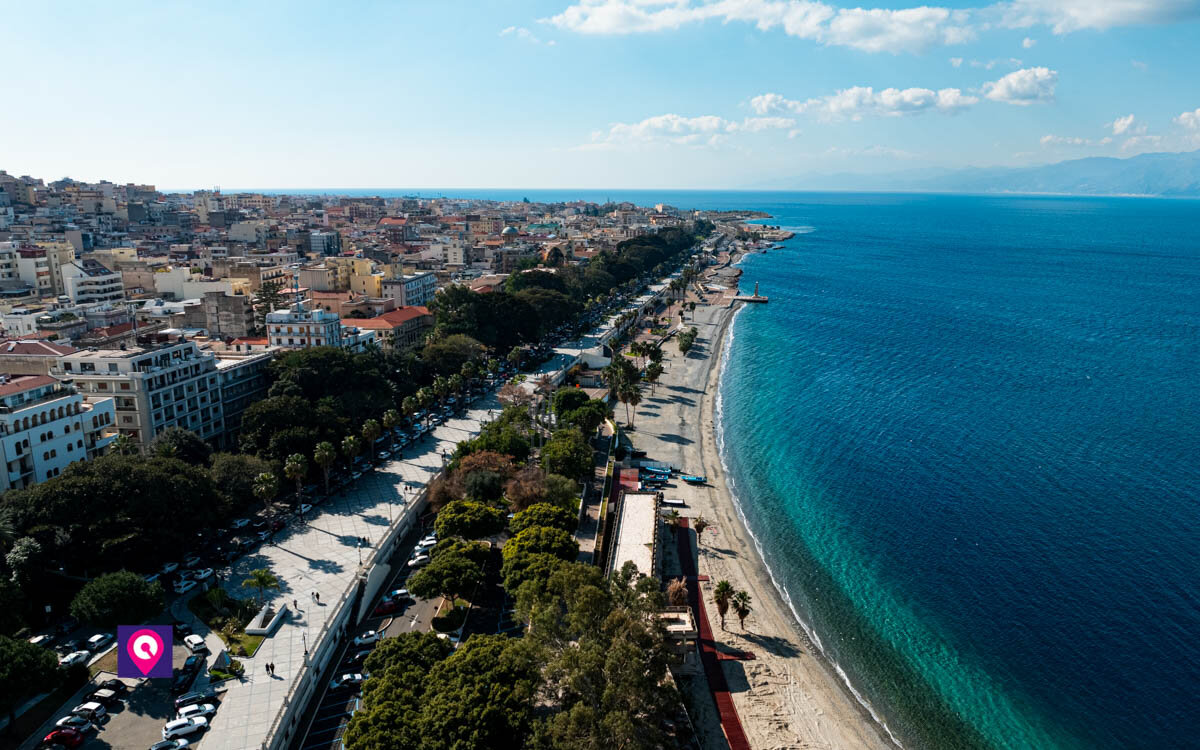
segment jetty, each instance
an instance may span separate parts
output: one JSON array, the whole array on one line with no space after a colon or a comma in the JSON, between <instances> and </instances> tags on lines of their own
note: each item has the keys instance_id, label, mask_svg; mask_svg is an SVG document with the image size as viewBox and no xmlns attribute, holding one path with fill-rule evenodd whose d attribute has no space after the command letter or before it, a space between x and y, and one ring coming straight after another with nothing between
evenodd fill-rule
<instances>
[{"instance_id":1,"label":"jetty","mask_svg":"<svg viewBox=\"0 0 1200 750\"><path fill-rule=\"evenodd\" d=\"M758 282L755 282L754 295L741 295L733 297L734 301L739 301L753 303L765 303L769 302L769 298L765 296L760 295L758 291Z\"/></svg>"}]
</instances>

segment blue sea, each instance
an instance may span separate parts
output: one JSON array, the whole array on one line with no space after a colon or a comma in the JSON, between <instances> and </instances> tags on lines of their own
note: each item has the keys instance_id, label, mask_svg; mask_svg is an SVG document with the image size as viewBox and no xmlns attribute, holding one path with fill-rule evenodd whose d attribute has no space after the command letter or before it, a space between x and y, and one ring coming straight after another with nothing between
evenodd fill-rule
<instances>
[{"instance_id":1,"label":"blue sea","mask_svg":"<svg viewBox=\"0 0 1200 750\"><path fill-rule=\"evenodd\" d=\"M799 234L782 249L744 258L743 290L757 282L771 303L746 307L734 319L720 391L718 437L741 512L796 619L895 738L908 748L1200 748L1200 266L1200 202L1150 199L614 190L363 190L355 194L483 197L499 200L621 200L681 207L760 209Z\"/></svg>"}]
</instances>

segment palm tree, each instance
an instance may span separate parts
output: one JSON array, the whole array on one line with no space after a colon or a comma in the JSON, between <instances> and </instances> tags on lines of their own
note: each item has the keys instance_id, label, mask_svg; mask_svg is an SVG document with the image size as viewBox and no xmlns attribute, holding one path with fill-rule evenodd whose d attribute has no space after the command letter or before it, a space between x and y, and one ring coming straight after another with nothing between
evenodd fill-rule
<instances>
[{"instance_id":1,"label":"palm tree","mask_svg":"<svg viewBox=\"0 0 1200 750\"><path fill-rule=\"evenodd\" d=\"M439 406L443 403L445 398L449 393L449 380L443 376L437 376L432 386L432 390L438 401Z\"/></svg>"},{"instance_id":2,"label":"palm tree","mask_svg":"<svg viewBox=\"0 0 1200 750\"><path fill-rule=\"evenodd\" d=\"M657 381L663 373L663 366L657 362L651 362L649 366L646 369L646 378L651 384L651 391L653 395Z\"/></svg>"},{"instance_id":3,"label":"palm tree","mask_svg":"<svg viewBox=\"0 0 1200 750\"><path fill-rule=\"evenodd\" d=\"M390 409L385 411L382 417L382 423L385 433L390 436L399 420L400 416L398 412L394 409Z\"/></svg>"},{"instance_id":4,"label":"palm tree","mask_svg":"<svg viewBox=\"0 0 1200 750\"><path fill-rule=\"evenodd\" d=\"M688 601L688 594L685 582L680 578L674 578L668 583L667 590L667 597L668 601L671 606L686 606Z\"/></svg>"},{"instance_id":5,"label":"palm tree","mask_svg":"<svg viewBox=\"0 0 1200 750\"><path fill-rule=\"evenodd\" d=\"M468 384L478 376L478 365L473 361L467 361L462 366L459 374Z\"/></svg>"},{"instance_id":6,"label":"palm tree","mask_svg":"<svg viewBox=\"0 0 1200 750\"><path fill-rule=\"evenodd\" d=\"M324 476L325 494L329 496L330 471L337 457L336 449L331 442L324 441L317 444L314 451L314 462L322 469Z\"/></svg>"},{"instance_id":7,"label":"palm tree","mask_svg":"<svg viewBox=\"0 0 1200 750\"><path fill-rule=\"evenodd\" d=\"M448 387L451 392L458 394L460 394L464 386L464 378L459 374L452 374L447 380Z\"/></svg>"},{"instance_id":8,"label":"palm tree","mask_svg":"<svg viewBox=\"0 0 1200 750\"><path fill-rule=\"evenodd\" d=\"M666 516L666 520L673 537L677 535L678 530L680 527L681 516L677 509L672 508Z\"/></svg>"},{"instance_id":9,"label":"palm tree","mask_svg":"<svg viewBox=\"0 0 1200 750\"><path fill-rule=\"evenodd\" d=\"M259 474L255 479L253 485L253 493L264 505L264 509L269 511L270 501L278 494L279 488L278 480L274 474L267 472Z\"/></svg>"},{"instance_id":10,"label":"palm tree","mask_svg":"<svg viewBox=\"0 0 1200 750\"><path fill-rule=\"evenodd\" d=\"M494 374L501 368L501 359L494 357L490 357L486 363L486 368L489 374Z\"/></svg>"},{"instance_id":11,"label":"palm tree","mask_svg":"<svg viewBox=\"0 0 1200 750\"><path fill-rule=\"evenodd\" d=\"M261 568L250 571L249 577L244 580L241 585L246 588L255 588L258 592L258 602L261 607L263 603L265 591L269 589L280 589L280 580L266 568Z\"/></svg>"},{"instance_id":12,"label":"palm tree","mask_svg":"<svg viewBox=\"0 0 1200 750\"><path fill-rule=\"evenodd\" d=\"M708 520L703 516L701 515L694 519L693 524L692 524L697 536L697 545L699 546L702 540L702 534L710 525Z\"/></svg>"},{"instance_id":13,"label":"palm tree","mask_svg":"<svg viewBox=\"0 0 1200 750\"><path fill-rule=\"evenodd\" d=\"M365 447L368 452L368 461L372 460L375 447L375 443L381 434L382 429L378 421L374 419L369 419L363 424L362 431L362 436L365 443Z\"/></svg>"},{"instance_id":14,"label":"palm tree","mask_svg":"<svg viewBox=\"0 0 1200 750\"><path fill-rule=\"evenodd\" d=\"M431 388L427 386L420 389L417 393L418 404L422 410L428 410L432 405L435 399L435 395Z\"/></svg>"},{"instance_id":15,"label":"palm tree","mask_svg":"<svg viewBox=\"0 0 1200 750\"><path fill-rule=\"evenodd\" d=\"M713 595L720 619L721 629L725 630L725 617L728 610L735 591L731 584L726 580L721 580L716 584Z\"/></svg>"},{"instance_id":16,"label":"palm tree","mask_svg":"<svg viewBox=\"0 0 1200 750\"><path fill-rule=\"evenodd\" d=\"M137 451L136 445L132 439L128 434L120 433L113 441L110 445L110 451L120 455L131 455Z\"/></svg>"},{"instance_id":17,"label":"palm tree","mask_svg":"<svg viewBox=\"0 0 1200 750\"><path fill-rule=\"evenodd\" d=\"M404 398L401 404L401 410L405 418L411 420L412 415L418 410L419 406L417 399L413 396L409 396Z\"/></svg>"},{"instance_id":18,"label":"palm tree","mask_svg":"<svg viewBox=\"0 0 1200 750\"><path fill-rule=\"evenodd\" d=\"M347 457L350 469L353 470L354 459L360 453L362 448L361 441L357 436L349 435L343 439L341 446L343 454Z\"/></svg>"},{"instance_id":19,"label":"palm tree","mask_svg":"<svg viewBox=\"0 0 1200 750\"><path fill-rule=\"evenodd\" d=\"M738 616L743 632L745 629L744 620L752 612L751 603L751 598L747 591L737 591L732 598L732 605L736 615Z\"/></svg>"},{"instance_id":20,"label":"palm tree","mask_svg":"<svg viewBox=\"0 0 1200 750\"><path fill-rule=\"evenodd\" d=\"M301 454L297 453L291 455L286 459L284 467L284 473L287 478L292 479L295 483L296 488L295 497L295 503L299 503L303 481L308 471L308 464L306 458Z\"/></svg>"},{"instance_id":21,"label":"palm tree","mask_svg":"<svg viewBox=\"0 0 1200 750\"><path fill-rule=\"evenodd\" d=\"M622 389L620 396L621 400L626 404L627 412L627 416L630 427L634 427L634 421L633 417L636 413L636 408L642 400L640 391L634 383L628 383ZM628 410L631 405L633 407L633 411Z\"/></svg>"},{"instance_id":22,"label":"palm tree","mask_svg":"<svg viewBox=\"0 0 1200 750\"><path fill-rule=\"evenodd\" d=\"M517 367L521 358L522 350L520 346L514 346L506 357L507 361L515 367Z\"/></svg>"}]
</instances>

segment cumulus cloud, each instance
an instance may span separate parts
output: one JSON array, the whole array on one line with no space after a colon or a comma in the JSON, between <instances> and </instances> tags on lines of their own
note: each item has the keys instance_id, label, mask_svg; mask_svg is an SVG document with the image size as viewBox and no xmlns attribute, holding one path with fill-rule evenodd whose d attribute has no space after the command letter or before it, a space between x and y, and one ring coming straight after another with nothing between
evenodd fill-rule
<instances>
[{"instance_id":1,"label":"cumulus cloud","mask_svg":"<svg viewBox=\"0 0 1200 750\"><path fill-rule=\"evenodd\" d=\"M1193 111L1186 111L1182 113L1173 120L1175 123L1190 130L1200 131L1200 107Z\"/></svg>"},{"instance_id":2,"label":"cumulus cloud","mask_svg":"<svg viewBox=\"0 0 1200 750\"><path fill-rule=\"evenodd\" d=\"M1029 37L1025 37L1022 42L1022 48L1029 49L1036 45L1037 41Z\"/></svg>"},{"instance_id":3,"label":"cumulus cloud","mask_svg":"<svg viewBox=\"0 0 1200 750\"><path fill-rule=\"evenodd\" d=\"M962 57L953 57L949 59L952 66L956 68L960 68L964 60Z\"/></svg>"},{"instance_id":4,"label":"cumulus cloud","mask_svg":"<svg viewBox=\"0 0 1200 750\"><path fill-rule=\"evenodd\" d=\"M750 108L759 115L775 112L813 115L826 120L859 120L867 116L901 116L933 111L952 113L968 108L979 101L977 97L968 95L956 88L947 88L936 91L924 88L889 88L877 91L872 87L859 86L838 91L834 94L802 101L788 99L776 93L766 93L750 99Z\"/></svg>"},{"instance_id":5,"label":"cumulus cloud","mask_svg":"<svg viewBox=\"0 0 1200 750\"><path fill-rule=\"evenodd\" d=\"M1064 34L1083 29L1095 29L1100 30L1121 26L1168 23L1200 17L1200 3L1196 0L1011 0L991 7L1000 14L1002 25L1014 28L1025 28L1036 25L1049 25L1056 34Z\"/></svg>"},{"instance_id":6,"label":"cumulus cloud","mask_svg":"<svg viewBox=\"0 0 1200 750\"><path fill-rule=\"evenodd\" d=\"M1004 76L997 81L985 83L982 88L982 92L988 99L1017 105L1026 106L1036 102L1053 100L1058 76L1057 72L1044 67L1035 67L1015 71Z\"/></svg>"},{"instance_id":7,"label":"cumulus cloud","mask_svg":"<svg viewBox=\"0 0 1200 750\"><path fill-rule=\"evenodd\" d=\"M1125 140L1121 146L1121 151L1140 151L1152 148L1158 147L1164 139L1162 135L1136 135Z\"/></svg>"},{"instance_id":8,"label":"cumulus cloud","mask_svg":"<svg viewBox=\"0 0 1200 750\"><path fill-rule=\"evenodd\" d=\"M543 42L526 27L510 26L502 30L499 35L502 36L513 36L519 39L535 44L542 44ZM556 43L552 40L544 43L548 46L552 46Z\"/></svg>"},{"instance_id":9,"label":"cumulus cloud","mask_svg":"<svg viewBox=\"0 0 1200 750\"><path fill-rule=\"evenodd\" d=\"M1001 65L1008 66L1015 68L1020 68L1023 64L1023 60L1016 58L1009 58L1003 60L999 59L995 59L987 61L973 60L969 62L970 67L977 68L981 68L989 71Z\"/></svg>"},{"instance_id":10,"label":"cumulus cloud","mask_svg":"<svg viewBox=\"0 0 1200 750\"><path fill-rule=\"evenodd\" d=\"M777 116L750 117L739 121L712 115L690 117L674 114L665 114L647 118L635 123L616 123L605 131L597 131L592 134L591 142L577 148L588 150L611 148L622 145L661 143L688 146L715 146L723 142L728 135L738 133L758 133L769 130L792 128L796 123L793 118Z\"/></svg>"},{"instance_id":11,"label":"cumulus cloud","mask_svg":"<svg viewBox=\"0 0 1200 750\"><path fill-rule=\"evenodd\" d=\"M654 32L677 29L685 25L713 20L750 23L763 32L779 28L787 35L828 45L849 47L869 52L915 53L936 45L961 44L974 38L975 33L969 24L969 11L924 6L902 9L837 8L814 0L605 0L580 0L561 12L542 21L561 29L588 34L622 34Z\"/></svg>"},{"instance_id":12,"label":"cumulus cloud","mask_svg":"<svg viewBox=\"0 0 1200 750\"><path fill-rule=\"evenodd\" d=\"M1132 113L1126 116L1117 118L1105 126L1111 128L1113 135L1136 135L1145 133L1146 129L1145 125L1140 123L1135 125L1135 117Z\"/></svg>"},{"instance_id":13,"label":"cumulus cloud","mask_svg":"<svg viewBox=\"0 0 1200 750\"><path fill-rule=\"evenodd\" d=\"M1045 135L1040 140L1041 145L1045 147L1068 146L1090 146L1107 145L1112 142L1112 138L1107 136L1097 140L1080 137L1075 137L1051 135Z\"/></svg>"}]
</instances>

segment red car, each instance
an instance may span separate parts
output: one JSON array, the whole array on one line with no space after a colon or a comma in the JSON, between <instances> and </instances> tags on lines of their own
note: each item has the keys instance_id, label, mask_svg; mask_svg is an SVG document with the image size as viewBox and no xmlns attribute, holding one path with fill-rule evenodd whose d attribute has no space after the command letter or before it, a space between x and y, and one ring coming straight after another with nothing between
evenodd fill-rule
<instances>
[{"instance_id":1,"label":"red car","mask_svg":"<svg viewBox=\"0 0 1200 750\"><path fill-rule=\"evenodd\" d=\"M400 605L398 601L394 600L385 600L376 607L373 613L376 616L390 614L396 612L400 609Z\"/></svg>"},{"instance_id":2,"label":"red car","mask_svg":"<svg viewBox=\"0 0 1200 750\"><path fill-rule=\"evenodd\" d=\"M50 744L73 748L79 747L85 740L84 734L74 729L58 729L49 733L43 740L43 744Z\"/></svg>"}]
</instances>

